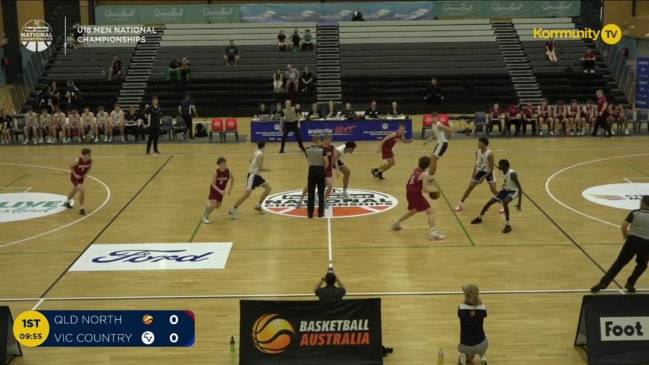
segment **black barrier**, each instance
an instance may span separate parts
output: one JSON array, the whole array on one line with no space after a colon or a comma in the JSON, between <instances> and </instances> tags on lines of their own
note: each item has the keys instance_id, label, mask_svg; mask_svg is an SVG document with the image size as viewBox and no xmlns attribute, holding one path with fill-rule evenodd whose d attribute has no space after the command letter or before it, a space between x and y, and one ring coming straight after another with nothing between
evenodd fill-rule
<instances>
[{"instance_id":1,"label":"black barrier","mask_svg":"<svg viewBox=\"0 0 649 365\"><path fill-rule=\"evenodd\" d=\"M649 295L589 295L583 297L578 327L575 341L575 345L583 348L588 354L588 365L628 365L649 364Z\"/></svg>"},{"instance_id":2,"label":"black barrier","mask_svg":"<svg viewBox=\"0 0 649 365\"><path fill-rule=\"evenodd\" d=\"M22 351L13 334L13 319L9 306L0 306L0 358L4 362L1 364L7 364L17 356L22 356Z\"/></svg>"},{"instance_id":3,"label":"black barrier","mask_svg":"<svg viewBox=\"0 0 649 365\"><path fill-rule=\"evenodd\" d=\"M348 300L332 303L325 303L318 301L264 301L244 300L240 302L240 355L239 364L244 365L331 365L379 365L383 364L382 350L381 307L381 299L363 299L361 300Z\"/></svg>"}]
</instances>

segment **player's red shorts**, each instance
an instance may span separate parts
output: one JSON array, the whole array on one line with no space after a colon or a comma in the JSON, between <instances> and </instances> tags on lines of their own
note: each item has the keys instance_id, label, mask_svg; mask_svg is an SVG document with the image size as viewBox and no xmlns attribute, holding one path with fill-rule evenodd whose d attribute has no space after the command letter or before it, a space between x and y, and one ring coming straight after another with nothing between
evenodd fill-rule
<instances>
[{"instance_id":1,"label":"player's red shorts","mask_svg":"<svg viewBox=\"0 0 649 365\"><path fill-rule=\"evenodd\" d=\"M329 168L325 170L325 178L333 178L333 168Z\"/></svg>"},{"instance_id":2,"label":"player's red shorts","mask_svg":"<svg viewBox=\"0 0 649 365\"><path fill-rule=\"evenodd\" d=\"M394 158L394 154L391 148L382 148L382 159L385 160L392 159Z\"/></svg>"},{"instance_id":3,"label":"player's red shorts","mask_svg":"<svg viewBox=\"0 0 649 365\"><path fill-rule=\"evenodd\" d=\"M406 198L407 198L408 205L407 209L410 210L416 209L417 212L425 211L431 207L427 199L419 192L407 192Z\"/></svg>"},{"instance_id":4,"label":"player's red shorts","mask_svg":"<svg viewBox=\"0 0 649 365\"><path fill-rule=\"evenodd\" d=\"M75 187L84 183L84 179L83 178L79 179L76 178L72 175L71 174L70 180L73 185Z\"/></svg>"},{"instance_id":5,"label":"player's red shorts","mask_svg":"<svg viewBox=\"0 0 649 365\"><path fill-rule=\"evenodd\" d=\"M208 200L213 201L222 202L223 200L223 195L217 191L212 188L210 188L210 192L209 195Z\"/></svg>"}]
</instances>

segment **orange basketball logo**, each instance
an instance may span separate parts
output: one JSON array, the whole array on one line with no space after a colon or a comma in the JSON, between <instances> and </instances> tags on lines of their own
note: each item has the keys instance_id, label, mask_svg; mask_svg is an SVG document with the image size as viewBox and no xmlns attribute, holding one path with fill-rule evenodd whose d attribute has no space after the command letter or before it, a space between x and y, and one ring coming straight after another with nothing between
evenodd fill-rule
<instances>
[{"instance_id":1,"label":"orange basketball logo","mask_svg":"<svg viewBox=\"0 0 649 365\"><path fill-rule=\"evenodd\" d=\"M260 352L267 354L281 354L290 345L292 336L295 334L295 330L291 323L284 319L279 318L277 314L266 314L257 319L253 325L252 334L254 344Z\"/></svg>"}]
</instances>

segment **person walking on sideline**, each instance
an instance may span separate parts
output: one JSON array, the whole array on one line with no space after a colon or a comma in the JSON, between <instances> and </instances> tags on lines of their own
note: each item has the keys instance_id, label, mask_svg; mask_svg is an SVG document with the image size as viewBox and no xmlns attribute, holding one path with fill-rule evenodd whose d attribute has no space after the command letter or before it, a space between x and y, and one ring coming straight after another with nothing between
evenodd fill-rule
<instances>
[{"instance_id":1,"label":"person walking on sideline","mask_svg":"<svg viewBox=\"0 0 649 365\"><path fill-rule=\"evenodd\" d=\"M636 255L636 265L632 273L628 278L624 288L630 293L636 293L635 284L639 278L646 270L649 259L649 195L645 195L641 197L640 208L630 212L624 221L621 225L622 235L625 242L616 260L598 284L591 288L591 292L596 293L608 287L617 275L630 261Z\"/></svg>"}]
</instances>

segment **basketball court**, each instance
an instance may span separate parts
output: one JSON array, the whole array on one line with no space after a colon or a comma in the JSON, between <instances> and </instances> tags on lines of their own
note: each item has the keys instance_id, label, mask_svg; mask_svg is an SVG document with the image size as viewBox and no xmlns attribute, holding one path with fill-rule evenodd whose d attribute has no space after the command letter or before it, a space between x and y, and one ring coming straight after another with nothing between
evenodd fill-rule
<instances>
[{"instance_id":1,"label":"basketball court","mask_svg":"<svg viewBox=\"0 0 649 365\"><path fill-rule=\"evenodd\" d=\"M256 191L239 209L240 220L230 220L226 214L243 190L253 144L162 144L162 156L144 156L142 144L93 145L93 168L87 181L86 217L79 216L77 210L65 210L52 203L63 199L70 188L68 166L82 146L28 146L0 148L0 191L3 203L0 209L0 258L3 274L0 283L0 305L10 305L13 315L34 308L42 310L137 310L189 309L196 314L196 342L192 348L155 349L133 348L23 348L24 355L12 364L82 365L93 364L237 364L238 360L229 354L229 336L239 337L239 299L314 299L311 288L326 271L331 247L335 271L348 287L348 298L382 297L384 345L395 348L385 364L431 364L439 348L445 349L448 364L455 364L459 330L456 306L462 302L461 287L472 282L480 287L490 312L485 325L491 344L488 355L493 364L586 364L584 353L573 348L582 297L615 259L622 242L619 226L629 210L640 204L626 195L649 194L649 152L646 138L536 138L491 140L496 159L508 158L519 175L524 191L522 212L512 211L513 232L503 235L504 218L495 206L486 214L483 225L470 225L490 196L486 183L476 188L459 213L453 211L469 182L477 146L476 140L451 140L449 150L439 163L437 179L442 197L433 203L439 232L447 236L445 241L429 243L425 216L418 215L405 222L403 231L392 232L389 225L405 212L405 184L419 157L430 153L432 146L423 147L421 141L395 146L397 165L384 174L386 181L374 181L369 170L380 164L376 142L361 142L353 155L345 155L345 162L352 170L350 189L354 204L337 201L325 219L308 220L291 208L292 200L306 182L306 163L294 143L287 145L286 154L277 154L278 144L268 144L265 165L273 170L263 174L273 189L262 216L253 209L260 193ZM218 252L225 266L173 271L164 265L134 264L119 259L107 260L120 246L132 251L152 243L173 243L198 255L202 247L226 247ZM222 208L212 214L210 226L199 223L218 156L226 157L236 182L233 194L226 197ZM649 278L645 275L636 286L647 294ZM616 281L623 284L630 271L628 266ZM620 293L620 285L610 285L608 293ZM97 264L91 258L104 257L106 265Z\"/></svg>"}]
</instances>

